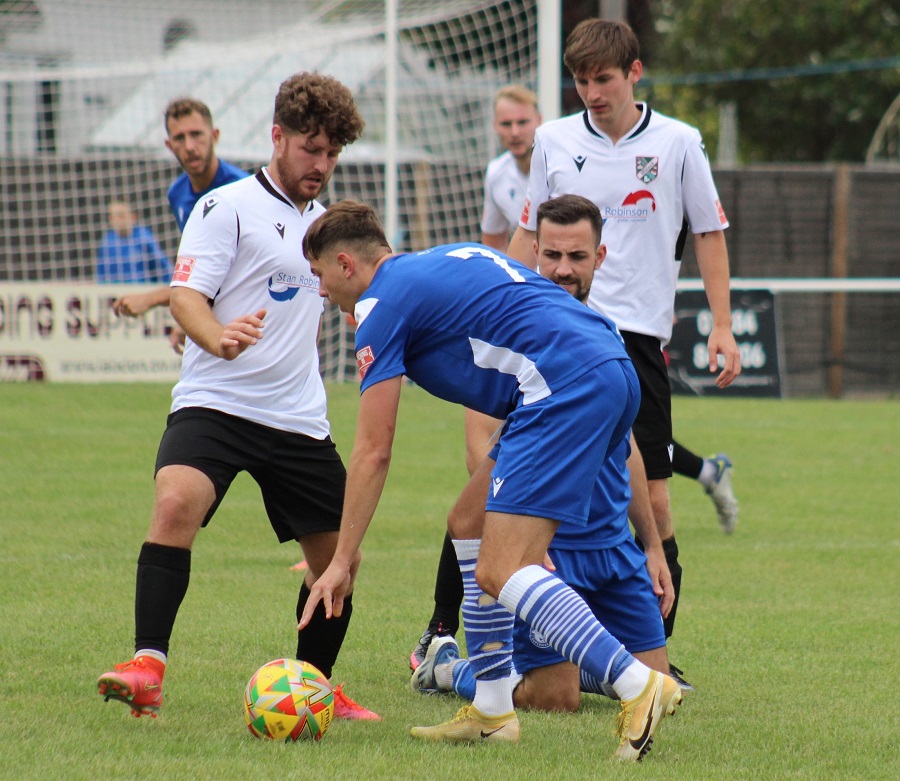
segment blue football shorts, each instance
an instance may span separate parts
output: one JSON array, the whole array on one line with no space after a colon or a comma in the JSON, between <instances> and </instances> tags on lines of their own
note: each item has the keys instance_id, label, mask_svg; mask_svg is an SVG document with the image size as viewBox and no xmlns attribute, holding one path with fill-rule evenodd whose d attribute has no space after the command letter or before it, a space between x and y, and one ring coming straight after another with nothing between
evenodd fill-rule
<instances>
[{"instance_id":1,"label":"blue football shorts","mask_svg":"<svg viewBox=\"0 0 900 781\"><path fill-rule=\"evenodd\" d=\"M590 369L567 385L538 402L517 407L507 418L499 440L489 455L496 461L491 474L491 485L486 506L487 511L540 517L585 526L588 517L592 492L603 460L628 436L640 402L638 379L630 360L611 360Z\"/></svg>"}]
</instances>

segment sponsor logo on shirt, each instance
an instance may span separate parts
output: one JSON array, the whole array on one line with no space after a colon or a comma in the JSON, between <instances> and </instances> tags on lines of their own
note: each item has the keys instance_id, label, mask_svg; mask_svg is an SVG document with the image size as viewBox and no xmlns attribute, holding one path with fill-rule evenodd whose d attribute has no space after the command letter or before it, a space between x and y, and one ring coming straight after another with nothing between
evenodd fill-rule
<instances>
[{"instance_id":1,"label":"sponsor logo on shirt","mask_svg":"<svg viewBox=\"0 0 900 781\"><path fill-rule=\"evenodd\" d=\"M524 205L522 213L520 219L521 222L528 222L530 211L530 205L531 207L530 199L525 199Z\"/></svg>"},{"instance_id":2,"label":"sponsor logo on shirt","mask_svg":"<svg viewBox=\"0 0 900 781\"><path fill-rule=\"evenodd\" d=\"M727 222L727 218L723 208L719 200L715 200L715 204L720 222L724 226Z\"/></svg>"},{"instance_id":3,"label":"sponsor logo on shirt","mask_svg":"<svg viewBox=\"0 0 900 781\"><path fill-rule=\"evenodd\" d=\"M375 360L371 346L367 346L357 351L356 356L357 363L359 374L361 379L364 378L369 367Z\"/></svg>"},{"instance_id":4,"label":"sponsor logo on shirt","mask_svg":"<svg viewBox=\"0 0 900 781\"><path fill-rule=\"evenodd\" d=\"M285 226L284 224L279 222L280 223L274 223L274 227L279 234L282 239L284 238Z\"/></svg>"},{"instance_id":5,"label":"sponsor logo on shirt","mask_svg":"<svg viewBox=\"0 0 900 781\"><path fill-rule=\"evenodd\" d=\"M204 201L203 208L203 218L205 219L209 212L217 205L218 201L213 197L211 197Z\"/></svg>"},{"instance_id":6,"label":"sponsor logo on shirt","mask_svg":"<svg viewBox=\"0 0 900 781\"><path fill-rule=\"evenodd\" d=\"M620 206L607 206L602 209L602 216L604 220L613 219L624 221L643 222L647 220L656 209L656 203L653 194L647 190L638 190L627 195Z\"/></svg>"},{"instance_id":7,"label":"sponsor logo on shirt","mask_svg":"<svg viewBox=\"0 0 900 781\"><path fill-rule=\"evenodd\" d=\"M573 160L580 174L586 160L586 156L582 155L578 155L577 157L573 158Z\"/></svg>"},{"instance_id":8,"label":"sponsor logo on shirt","mask_svg":"<svg viewBox=\"0 0 900 781\"><path fill-rule=\"evenodd\" d=\"M196 262L196 258L185 256L177 256L175 264L175 268L173 274L173 281L184 282L188 281Z\"/></svg>"},{"instance_id":9,"label":"sponsor logo on shirt","mask_svg":"<svg viewBox=\"0 0 900 781\"><path fill-rule=\"evenodd\" d=\"M659 157L639 157L635 157L635 172L638 179L645 184L648 184L657 178L659 171Z\"/></svg>"},{"instance_id":10,"label":"sponsor logo on shirt","mask_svg":"<svg viewBox=\"0 0 900 781\"><path fill-rule=\"evenodd\" d=\"M270 297L276 301L288 301L294 298L300 290L318 295L319 283L318 278L311 276L287 274L282 271L268 279L268 289Z\"/></svg>"}]
</instances>

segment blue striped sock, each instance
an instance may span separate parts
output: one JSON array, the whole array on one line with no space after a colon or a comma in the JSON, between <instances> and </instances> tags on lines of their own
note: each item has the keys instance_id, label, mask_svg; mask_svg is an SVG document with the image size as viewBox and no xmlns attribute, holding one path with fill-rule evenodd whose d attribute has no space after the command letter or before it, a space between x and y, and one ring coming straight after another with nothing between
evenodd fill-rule
<instances>
[{"instance_id":1,"label":"blue striped sock","mask_svg":"<svg viewBox=\"0 0 900 781\"><path fill-rule=\"evenodd\" d=\"M481 590L475 580L475 567L481 540L453 540L462 573L464 592L462 611L469 661L474 679L496 680L508 677L511 670L511 661L514 617L505 607Z\"/></svg>"},{"instance_id":2,"label":"blue striped sock","mask_svg":"<svg viewBox=\"0 0 900 781\"><path fill-rule=\"evenodd\" d=\"M529 565L515 573L500 592L500 602L543 635L553 648L600 682L613 684L625 669L635 660L624 648L597 620L579 595L555 575L536 565Z\"/></svg>"}]
</instances>

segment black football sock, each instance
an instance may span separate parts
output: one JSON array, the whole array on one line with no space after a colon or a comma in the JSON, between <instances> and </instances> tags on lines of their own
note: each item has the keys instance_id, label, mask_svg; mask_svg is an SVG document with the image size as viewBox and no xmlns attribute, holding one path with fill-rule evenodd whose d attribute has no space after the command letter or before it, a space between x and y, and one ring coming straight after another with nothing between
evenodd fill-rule
<instances>
[{"instance_id":1,"label":"black football sock","mask_svg":"<svg viewBox=\"0 0 900 781\"><path fill-rule=\"evenodd\" d=\"M319 601L308 625L298 633L297 659L308 662L317 668L327 679L331 679L333 667L345 637L353 608L352 601L352 594L345 596L341 617L326 618L324 604ZM299 622L310 594L309 589L304 582L299 592L296 615Z\"/></svg>"},{"instance_id":2,"label":"black football sock","mask_svg":"<svg viewBox=\"0 0 900 781\"><path fill-rule=\"evenodd\" d=\"M673 441L672 469L674 473L687 477L694 480L698 480L704 464L704 459L688 450L676 441Z\"/></svg>"},{"instance_id":3,"label":"black football sock","mask_svg":"<svg viewBox=\"0 0 900 781\"><path fill-rule=\"evenodd\" d=\"M459 629L460 615L460 610L463 599L463 584L456 553L449 531L445 536L437 571L434 595L434 611L428 626L429 631L455 635Z\"/></svg>"},{"instance_id":4,"label":"black football sock","mask_svg":"<svg viewBox=\"0 0 900 781\"><path fill-rule=\"evenodd\" d=\"M135 606L135 651L151 649L167 654L171 635L178 610L188 588L191 564L191 550L149 543L144 543L138 559Z\"/></svg>"}]
</instances>

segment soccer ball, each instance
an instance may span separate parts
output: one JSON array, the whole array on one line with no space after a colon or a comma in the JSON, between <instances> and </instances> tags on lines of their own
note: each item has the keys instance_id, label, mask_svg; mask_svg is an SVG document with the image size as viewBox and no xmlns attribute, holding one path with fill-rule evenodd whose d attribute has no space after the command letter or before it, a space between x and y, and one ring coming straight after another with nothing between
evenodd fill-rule
<instances>
[{"instance_id":1,"label":"soccer ball","mask_svg":"<svg viewBox=\"0 0 900 781\"><path fill-rule=\"evenodd\" d=\"M334 713L334 694L329 682L317 668L308 663L293 659L277 659L267 663L257 670L247 684L244 694L244 717L250 732L257 738L290 742L300 740L319 740L330 726Z\"/></svg>"}]
</instances>

